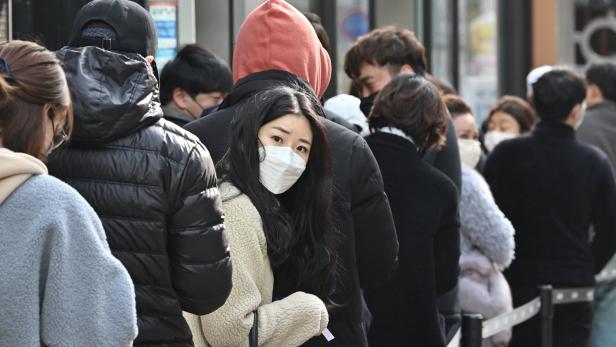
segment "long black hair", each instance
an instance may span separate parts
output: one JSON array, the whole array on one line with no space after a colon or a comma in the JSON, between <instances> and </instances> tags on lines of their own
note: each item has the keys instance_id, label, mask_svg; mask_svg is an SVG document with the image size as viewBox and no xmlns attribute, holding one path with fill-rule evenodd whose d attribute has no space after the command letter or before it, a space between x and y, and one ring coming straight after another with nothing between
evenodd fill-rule
<instances>
[{"instance_id":1,"label":"long black hair","mask_svg":"<svg viewBox=\"0 0 616 347\"><path fill-rule=\"evenodd\" d=\"M285 296L299 290L314 294L327 303L333 303L331 298L335 285L336 270L335 233L332 223L332 192L333 186L330 145L319 116L319 108L316 100L305 93L285 87L277 87L256 94L248 98L236 109L230 142L230 148L219 164L219 172L223 181L230 181L243 193L249 197L260 214L267 242L268 255L275 278L274 296ZM312 144L306 169L295 184L286 193L275 195L267 190L260 182L260 161L258 148L262 145L258 137L259 130L263 125L288 114L304 116L309 122L313 136Z\"/></svg>"}]
</instances>

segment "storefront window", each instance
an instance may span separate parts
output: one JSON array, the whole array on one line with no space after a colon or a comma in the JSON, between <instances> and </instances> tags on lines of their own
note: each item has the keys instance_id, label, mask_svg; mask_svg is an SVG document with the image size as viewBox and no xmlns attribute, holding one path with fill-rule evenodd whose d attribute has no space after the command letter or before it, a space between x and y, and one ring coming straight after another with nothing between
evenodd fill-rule
<instances>
[{"instance_id":1,"label":"storefront window","mask_svg":"<svg viewBox=\"0 0 616 347\"><path fill-rule=\"evenodd\" d=\"M1 0L0 3L0 41L8 41L11 37L10 27L9 12L10 14L9 7L9 0Z\"/></svg>"},{"instance_id":2,"label":"storefront window","mask_svg":"<svg viewBox=\"0 0 616 347\"><path fill-rule=\"evenodd\" d=\"M498 97L497 82L498 71L497 50L498 46L497 39L497 2L493 0L459 0L459 37L460 43L459 52L460 64L459 68L460 78L460 93L475 112L478 122L481 123L487 116L491 107Z\"/></svg>"},{"instance_id":3,"label":"storefront window","mask_svg":"<svg viewBox=\"0 0 616 347\"><path fill-rule=\"evenodd\" d=\"M337 40L336 48L338 53L337 56L337 79L338 83L337 87L338 93L348 93L350 88L351 82L344 70L344 62L345 54L355 42L358 37L366 34L369 30L369 5L368 0L338 0L337 5L337 16L336 20Z\"/></svg>"},{"instance_id":4,"label":"storefront window","mask_svg":"<svg viewBox=\"0 0 616 347\"><path fill-rule=\"evenodd\" d=\"M455 24L453 20L453 12L450 7L451 1L447 0L432 0L432 28L431 26L432 35L429 64L432 74L437 78L453 85L455 84L455 79L453 75L454 54L457 54L457 47L454 47L452 32Z\"/></svg>"},{"instance_id":5,"label":"storefront window","mask_svg":"<svg viewBox=\"0 0 616 347\"><path fill-rule=\"evenodd\" d=\"M311 12L311 0L289 0L288 2L291 4L300 11L303 12Z\"/></svg>"}]
</instances>

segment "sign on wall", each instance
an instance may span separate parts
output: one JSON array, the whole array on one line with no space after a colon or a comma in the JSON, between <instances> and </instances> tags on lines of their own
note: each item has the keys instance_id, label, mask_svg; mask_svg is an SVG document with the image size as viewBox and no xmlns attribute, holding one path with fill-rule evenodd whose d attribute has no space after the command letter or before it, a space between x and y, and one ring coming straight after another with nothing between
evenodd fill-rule
<instances>
[{"instance_id":1,"label":"sign on wall","mask_svg":"<svg viewBox=\"0 0 616 347\"><path fill-rule=\"evenodd\" d=\"M177 1L162 1L150 0L145 3L156 24L158 39L158 48L155 59L160 70L166 63L174 58L177 52Z\"/></svg>"}]
</instances>

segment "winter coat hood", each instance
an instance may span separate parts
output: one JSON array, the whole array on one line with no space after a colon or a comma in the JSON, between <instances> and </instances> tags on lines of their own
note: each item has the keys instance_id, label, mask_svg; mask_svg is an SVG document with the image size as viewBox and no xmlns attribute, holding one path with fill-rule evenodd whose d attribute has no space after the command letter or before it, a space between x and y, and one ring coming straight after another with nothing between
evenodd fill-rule
<instances>
[{"instance_id":1,"label":"winter coat hood","mask_svg":"<svg viewBox=\"0 0 616 347\"><path fill-rule=\"evenodd\" d=\"M47 174L47 167L39 160L31 156L24 153L17 153L5 148L0 148L0 205L23 183L34 174Z\"/></svg>"},{"instance_id":2,"label":"winter coat hood","mask_svg":"<svg viewBox=\"0 0 616 347\"><path fill-rule=\"evenodd\" d=\"M233 75L234 83L252 73L270 70L282 70L293 74L308 82L319 97L323 95L329 84L332 70L330 57L319 41L314 29L305 16L291 5L282 0L268 0L251 12L242 25L239 32L233 58Z\"/></svg>"},{"instance_id":3,"label":"winter coat hood","mask_svg":"<svg viewBox=\"0 0 616 347\"><path fill-rule=\"evenodd\" d=\"M152 124L162 117L162 110L160 106L158 83L149 64L137 53L122 53L104 50L97 47L89 46L87 47L65 47L56 53L63 64L73 103L75 121L72 142L87 143L105 143L124 137Z\"/></svg>"}]
</instances>

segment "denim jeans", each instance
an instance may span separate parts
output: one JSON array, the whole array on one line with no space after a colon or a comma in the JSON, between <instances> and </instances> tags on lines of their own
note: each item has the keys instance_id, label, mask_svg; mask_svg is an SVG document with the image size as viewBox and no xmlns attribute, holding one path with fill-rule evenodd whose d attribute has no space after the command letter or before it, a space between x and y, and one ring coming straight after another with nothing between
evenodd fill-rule
<instances>
[{"instance_id":1,"label":"denim jeans","mask_svg":"<svg viewBox=\"0 0 616 347\"><path fill-rule=\"evenodd\" d=\"M593 347L616 346L616 280L605 283L599 283L595 290L595 316L593 322L593 328L591 338L591 346ZM610 261L610 265L614 265L616 262L616 256Z\"/></svg>"}]
</instances>

